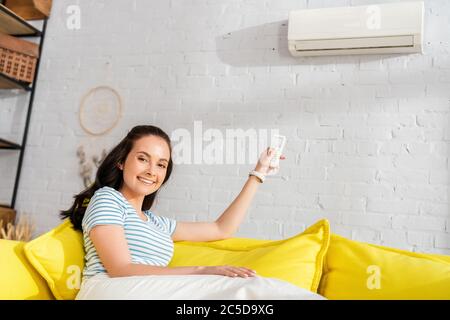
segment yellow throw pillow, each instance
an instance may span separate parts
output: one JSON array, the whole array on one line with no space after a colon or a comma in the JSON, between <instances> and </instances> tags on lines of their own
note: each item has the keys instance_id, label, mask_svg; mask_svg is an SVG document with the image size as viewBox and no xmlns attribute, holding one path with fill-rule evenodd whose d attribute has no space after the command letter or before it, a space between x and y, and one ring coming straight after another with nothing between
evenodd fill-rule
<instances>
[{"instance_id":1,"label":"yellow throw pillow","mask_svg":"<svg viewBox=\"0 0 450 320\"><path fill-rule=\"evenodd\" d=\"M170 267L183 266L203 266L226 265L241 266L253 269L261 276L280 279L291 283L305 289L316 292L321 278L323 263L329 242L329 221L324 218L300 234L284 240L264 240L240 238L233 238L224 240L208 242L196 242L180 241L175 243L174 255L169 265Z\"/></svg>"},{"instance_id":2,"label":"yellow throw pillow","mask_svg":"<svg viewBox=\"0 0 450 320\"><path fill-rule=\"evenodd\" d=\"M319 294L331 299L386 299L396 299L400 300L409 299L450 299L450 264L437 255L428 255L354 241L332 234L319 290Z\"/></svg>"},{"instance_id":3,"label":"yellow throw pillow","mask_svg":"<svg viewBox=\"0 0 450 320\"><path fill-rule=\"evenodd\" d=\"M23 249L25 242L6 240L0 240L0 300L50 300L54 299L45 281L28 262L24 254Z\"/></svg>"},{"instance_id":4,"label":"yellow throw pillow","mask_svg":"<svg viewBox=\"0 0 450 320\"><path fill-rule=\"evenodd\" d=\"M82 233L73 229L71 221L67 218L64 222L52 230L29 242L25 245L24 250L27 258L33 266L46 281L55 298L60 300L74 299L79 290L81 283L81 279L84 266L84 250Z\"/></svg>"},{"instance_id":5,"label":"yellow throw pillow","mask_svg":"<svg viewBox=\"0 0 450 320\"><path fill-rule=\"evenodd\" d=\"M432 254L423 254L426 255L428 257L432 258L437 259L444 262L450 263L450 255L446 255Z\"/></svg>"}]
</instances>

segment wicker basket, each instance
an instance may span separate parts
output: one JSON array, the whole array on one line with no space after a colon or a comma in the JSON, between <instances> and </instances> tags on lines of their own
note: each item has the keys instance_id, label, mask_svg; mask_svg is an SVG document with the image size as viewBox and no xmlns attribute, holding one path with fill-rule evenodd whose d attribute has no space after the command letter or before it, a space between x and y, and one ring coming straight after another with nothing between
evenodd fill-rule
<instances>
[{"instance_id":1,"label":"wicker basket","mask_svg":"<svg viewBox=\"0 0 450 320\"><path fill-rule=\"evenodd\" d=\"M39 53L39 48L37 44L23 40L1 33L0 34L0 72L10 77L23 82L30 83L33 81L37 61Z\"/></svg>"},{"instance_id":2,"label":"wicker basket","mask_svg":"<svg viewBox=\"0 0 450 320\"><path fill-rule=\"evenodd\" d=\"M26 20L40 20L49 17L51 9L52 4L52 0L4 0L4 5L21 17Z\"/></svg>"}]
</instances>

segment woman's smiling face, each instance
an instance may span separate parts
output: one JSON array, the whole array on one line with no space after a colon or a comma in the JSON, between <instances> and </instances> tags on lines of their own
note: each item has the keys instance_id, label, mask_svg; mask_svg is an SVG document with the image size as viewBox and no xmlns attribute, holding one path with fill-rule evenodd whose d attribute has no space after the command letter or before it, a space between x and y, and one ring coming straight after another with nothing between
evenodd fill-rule
<instances>
[{"instance_id":1,"label":"woman's smiling face","mask_svg":"<svg viewBox=\"0 0 450 320\"><path fill-rule=\"evenodd\" d=\"M121 192L131 197L148 195L158 190L162 184L166 175L170 157L170 151L169 147L164 139L160 137L152 135L148 135L135 141L132 149L128 155L124 164L119 164L119 168L123 169L123 177L124 181Z\"/></svg>"}]
</instances>

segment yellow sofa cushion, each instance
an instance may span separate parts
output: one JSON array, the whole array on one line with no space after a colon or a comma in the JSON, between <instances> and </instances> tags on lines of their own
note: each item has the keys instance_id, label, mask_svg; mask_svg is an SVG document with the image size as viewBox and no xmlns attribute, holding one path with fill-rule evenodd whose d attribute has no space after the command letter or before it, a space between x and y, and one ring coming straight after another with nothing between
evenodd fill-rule
<instances>
[{"instance_id":1,"label":"yellow sofa cushion","mask_svg":"<svg viewBox=\"0 0 450 320\"><path fill-rule=\"evenodd\" d=\"M49 287L56 299L74 299L80 288L81 277L84 266L84 250L82 233L73 229L70 220L66 219L64 222L52 230L29 242L24 247L25 255L29 261L33 266L46 281Z\"/></svg>"},{"instance_id":2,"label":"yellow sofa cushion","mask_svg":"<svg viewBox=\"0 0 450 320\"><path fill-rule=\"evenodd\" d=\"M262 276L278 278L295 284L303 288L316 292L321 278L323 263L329 242L329 223L325 218L298 235L284 240L268 240L233 238L225 240L210 242L193 242L181 241L175 243L174 257L168 266L209 265L220 265L224 264L246 266L255 270ZM84 265L84 251L82 233L73 229L70 220L66 219L61 225L26 244L24 249L28 260L46 281L55 298L69 300L75 298L79 290L82 272Z\"/></svg>"},{"instance_id":3,"label":"yellow sofa cushion","mask_svg":"<svg viewBox=\"0 0 450 320\"><path fill-rule=\"evenodd\" d=\"M328 248L329 240L329 221L323 219L296 236L282 240L264 240L240 238L233 238L224 240L208 242L195 242L181 241L175 243L174 255L169 265L169 267L202 265L206 266L223 265L244 266L255 270L261 276L280 279L316 293L321 278L323 262Z\"/></svg>"},{"instance_id":4,"label":"yellow sofa cushion","mask_svg":"<svg viewBox=\"0 0 450 320\"><path fill-rule=\"evenodd\" d=\"M450 263L446 262L447 257L443 256L416 253L403 250L368 244L347 239L338 235L332 234L319 290L319 294L331 299L450 299Z\"/></svg>"},{"instance_id":5,"label":"yellow sofa cushion","mask_svg":"<svg viewBox=\"0 0 450 320\"><path fill-rule=\"evenodd\" d=\"M45 281L28 262L24 254L23 249L25 242L6 240L0 240L0 300L43 300L54 299Z\"/></svg>"},{"instance_id":6,"label":"yellow sofa cushion","mask_svg":"<svg viewBox=\"0 0 450 320\"><path fill-rule=\"evenodd\" d=\"M432 254L424 254L428 257L437 259L441 261L450 263L450 255L446 255Z\"/></svg>"}]
</instances>

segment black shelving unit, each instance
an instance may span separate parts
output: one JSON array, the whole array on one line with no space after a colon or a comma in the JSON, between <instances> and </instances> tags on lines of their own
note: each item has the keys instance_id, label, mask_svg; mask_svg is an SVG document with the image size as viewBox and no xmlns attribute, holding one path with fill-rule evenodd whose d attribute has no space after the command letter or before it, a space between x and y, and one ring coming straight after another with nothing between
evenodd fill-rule
<instances>
[{"instance_id":1,"label":"black shelving unit","mask_svg":"<svg viewBox=\"0 0 450 320\"><path fill-rule=\"evenodd\" d=\"M6 140L0 138L0 149L20 150L21 148L21 146L13 142Z\"/></svg>"},{"instance_id":2,"label":"black shelving unit","mask_svg":"<svg viewBox=\"0 0 450 320\"><path fill-rule=\"evenodd\" d=\"M31 91L31 87L26 83L19 81L8 76L4 74L0 73L0 89L21 89L25 91Z\"/></svg>"},{"instance_id":3,"label":"black shelving unit","mask_svg":"<svg viewBox=\"0 0 450 320\"><path fill-rule=\"evenodd\" d=\"M42 32L40 31L25 20L3 5L4 1L0 1L0 32L14 36L17 36L21 37L26 36L40 36Z\"/></svg>"},{"instance_id":4,"label":"black shelving unit","mask_svg":"<svg viewBox=\"0 0 450 320\"><path fill-rule=\"evenodd\" d=\"M36 88L38 75L47 24L47 19L43 19L42 30L39 30L7 8L3 5L3 1L0 1L0 32L6 33L13 36L20 37L39 37L39 55L37 59L35 72L33 82L30 84L19 81L0 73L0 89L16 89L23 91L23 93L29 95L24 132L21 144L13 142L0 138L0 150L15 150L19 152L19 156L12 195L11 204L0 204L0 206L7 207L14 209L15 207L22 166L28 135L31 115ZM1 92L0 97L1 100Z\"/></svg>"}]
</instances>

